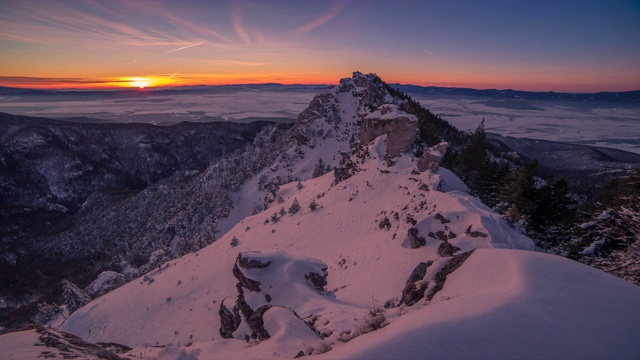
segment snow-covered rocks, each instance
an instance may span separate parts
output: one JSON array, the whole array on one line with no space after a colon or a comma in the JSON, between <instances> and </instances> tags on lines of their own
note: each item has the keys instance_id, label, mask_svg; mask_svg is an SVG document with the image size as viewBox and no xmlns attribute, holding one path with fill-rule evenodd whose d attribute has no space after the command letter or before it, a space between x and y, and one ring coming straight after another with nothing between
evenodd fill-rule
<instances>
[{"instance_id":1,"label":"snow-covered rocks","mask_svg":"<svg viewBox=\"0 0 640 360\"><path fill-rule=\"evenodd\" d=\"M123 274L117 273L113 271L104 271L89 285L83 291L92 298L96 298L105 294L125 284L127 282Z\"/></svg>"}]
</instances>

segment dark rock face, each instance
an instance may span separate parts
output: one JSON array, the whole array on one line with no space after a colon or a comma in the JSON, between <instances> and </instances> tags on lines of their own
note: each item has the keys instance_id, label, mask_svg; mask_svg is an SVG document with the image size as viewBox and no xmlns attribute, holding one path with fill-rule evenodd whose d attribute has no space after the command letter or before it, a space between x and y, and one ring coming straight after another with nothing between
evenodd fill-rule
<instances>
[{"instance_id":1,"label":"dark rock face","mask_svg":"<svg viewBox=\"0 0 640 360\"><path fill-rule=\"evenodd\" d=\"M419 235L419 231L416 227L411 227L408 231L407 235L409 240L410 247L413 249L421 247L426 245L426 239L422 236Z\"/></svg>"},{"instance_id":2,"label":"dark rock face","mask_svg":"<svg viewBox=\"0 0 640 360\"><path fill-rule=\"evenodd\" d=\"M450 257L454 255L454 253L460 250L461 249L451 244L447 241L443 241L439 246L437 252L438 250L438 254L442 257Z\"/></svg>"},{"instance_id":3,"label":"dark rock face","mask_svg":"<svg viewBox=\"0 0 640 360\"><path fill-rule=\"evenodd\" d=\"M437 272L434 278L435 286L425 296L426 300L431 300L437 292L442 289L446 280L447 275L454 272L456 270L462 265L475 250L474 249L467 252L457 255L453 256L441 270Z\"/></svg>"},{"instance_id":4,"label":"dark rock face","mask_svg":"<svg viewBox=\"0 0 640 360\"><path fill-rule=\"evenodd\" d=\"M427 262L421 262L412 272L407 280L406 284L403 290L400 303L409 306L411 306L424 297L424 293L428 285L428 282L420 283L422 281L426 274L428 267L433 264L432 260Z\"/></svg>"},{"instance_id":5,"label":"dark rock face","mask_svg":"<svg viewBox=\"0 0 640 360\"><path fill-rule=\"evenodd\" d=\"M380 135L387 134L386 144L388 157L394 158L412 149L415 140L417 128L417 118L413 115L404 112L395 105L389 104L385 104L380 107L374 112L363 119L361 124L360 133L360 142L365 145Z\"/></svg>"}]
</instances>

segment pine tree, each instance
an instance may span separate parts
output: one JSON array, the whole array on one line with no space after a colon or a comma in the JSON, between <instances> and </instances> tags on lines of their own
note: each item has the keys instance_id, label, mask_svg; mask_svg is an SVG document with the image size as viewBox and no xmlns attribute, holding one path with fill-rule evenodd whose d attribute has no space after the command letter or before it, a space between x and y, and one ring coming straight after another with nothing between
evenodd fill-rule
<instances>
[{"instance_id":1,"label":"pine tree","mask_svg":"<svg viewBox=\"0 0 640 360\"><path fill-rule=\"evenodd\" d=\"M319 158L318 162L315 167L312 176L314 178L316 178L321 176L328 172L325 164L321 157Z\"/></svg>"},{"instance_id":2,"label":"pine tree","mask_svg":"<svg viewBox=\"0 0 640 360\"><path fill-rule=\"evenodd\" d=\"M66 280L62 280L63 299L68 309L69 313L73 313L75 311L79 308L89 303L91 300L86 293L71 282L65 279Z\"/></svg>"},{"instance_id":3,"label":"pine tree","mask_svg":"<svg viewBox=\"0 0 640 360\"><path fill-rule=\"evenodd\" d=\"M297 198L294 198L294 200L292 204L288 210L289 214L294 214L298 212L301 208Z\"/></svg>"}]
</instances>

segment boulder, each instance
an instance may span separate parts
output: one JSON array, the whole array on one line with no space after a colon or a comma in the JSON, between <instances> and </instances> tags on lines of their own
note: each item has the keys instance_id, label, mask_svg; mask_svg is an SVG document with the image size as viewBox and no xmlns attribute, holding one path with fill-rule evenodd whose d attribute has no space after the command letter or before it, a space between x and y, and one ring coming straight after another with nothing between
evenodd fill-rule
<instances>
[{"instance_id":1,"label":"boulder","mask_svg":"<svg viewBox=\"0 0 640 360\"><path fill-rule=\"evenodd\" d=\"M428 171L435 172L439 169L439 165L441 161L445 155L449 145L447 142L442 142L425 150L420 158L418 159L417 164L418 170L421 172Z\"/></svg>"},{"instance_id":2,"label":"boulder","mask_svg":"<svg viewBox=\"0 0 640 360\"><path fill-rule=\"evenodd\" d=\"M386 134L387 155L391 158L397 157L406 152L412 149L416 136L418 125L417 117L400 110L397 105L390 104L386 104L381 106L375 111L363 119L360 128L360 144L367 144L379 136Z\"/></svg>"}]
</instances>

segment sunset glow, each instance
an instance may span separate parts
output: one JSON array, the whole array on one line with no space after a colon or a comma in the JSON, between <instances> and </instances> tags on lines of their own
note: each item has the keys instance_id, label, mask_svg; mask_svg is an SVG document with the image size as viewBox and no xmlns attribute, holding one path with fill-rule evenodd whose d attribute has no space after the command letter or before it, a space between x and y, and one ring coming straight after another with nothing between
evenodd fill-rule
<instances>
[{"instance_id":1,"label":"sunset glow","mask_svg":"<svg viewBox=\"0 0 640 360\"><path fill-rule=\"evenodd\" d=\"M133 78L129 83L129 85L133 87L137 87L141 89L146 88L144 87L149 87L151 83L148 79L144 78Z\"/></svg>"},{"instance_id":2,"label":"sunset glow","mask_svg":"<svg viewBox=\"0 0 640 360\"><path fill-rule=\"evenodd\" d=\"M183 85L258 83L308 84L333 83L354 71L375 72L388 82L441 86L485 88L509 88L544 91L620 91L640 88L640 20L640 7L632 1L518 1L514 2L440 1L407 1L400 4L384 0L286 1L261 2L249 1L187 2L125 1L95 2L72 0L62 2L26 0L17 2L0 0L0 47L0 86L44 88L141 88Z\"/></svg>"}]
</instances>

